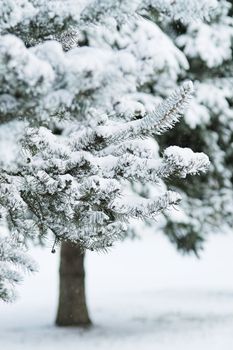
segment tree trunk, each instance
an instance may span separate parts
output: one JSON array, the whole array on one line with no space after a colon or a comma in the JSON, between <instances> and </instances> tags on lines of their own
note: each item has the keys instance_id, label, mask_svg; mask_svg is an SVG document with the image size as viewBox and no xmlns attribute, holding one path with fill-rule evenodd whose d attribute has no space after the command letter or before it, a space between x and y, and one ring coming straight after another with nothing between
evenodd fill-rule
<instances>
[{"instance_id":1,"label":"tree trunk","mask_svg":"<svg viewBox=\"0 0 233 350\"><path fill-rule=\"evenodd\" d=\"M59 326L76 326L83 327L87 326L91 324L86 304L85 291L85 282L84 259L84 254L81 250L79 246L70 242L63 242L61 246L61 254L59 276L60 274L59 302L56 323Z\"/></svg>"}]
</instances>

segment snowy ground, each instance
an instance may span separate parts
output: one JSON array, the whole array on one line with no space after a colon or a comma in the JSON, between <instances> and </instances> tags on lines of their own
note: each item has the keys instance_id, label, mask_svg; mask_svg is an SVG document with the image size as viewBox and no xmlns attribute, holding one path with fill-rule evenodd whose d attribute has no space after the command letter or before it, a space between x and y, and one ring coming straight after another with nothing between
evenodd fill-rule
<instances>
[{"instance_id":1,"label":"snowy ground","mask_svg":"<svg viewBox=\"0 0 233 350\"><path fill-rule=\"evenodd\" d=\"M214 236L209 242L201 260L189 257L182 257L176 253L171 245L161 236L148 234L142 241L128 242L118 246L108 254L89 254L86 263L88 272L87 277L88 301L95 327L87 331L78 331L74 329L58 329L53 326L57 299L57 282L58 254L50 255L49 246L46 250L36 249L35 254L40 263L40 273L27 279L25 284L19 290L21 297L17 303L12 305L0 304L0 350L7 350L75 350L90 350L94 349L109 350L210 350L233 350L233 281L232 277L233 263L233 236Z\"/></svg>"}]
</instances>

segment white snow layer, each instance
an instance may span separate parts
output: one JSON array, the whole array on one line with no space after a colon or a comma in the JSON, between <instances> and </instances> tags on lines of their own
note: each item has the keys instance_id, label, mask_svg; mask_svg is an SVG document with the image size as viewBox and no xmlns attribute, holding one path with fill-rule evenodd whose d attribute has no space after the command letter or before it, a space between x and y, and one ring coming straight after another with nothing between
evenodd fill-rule
<instances>
[{"instance_id":1,"label":"white snow layer","mask_svg":"<svg viewBox=\"0 0 233 350\"><path fill-rule=\"evenodd\" d=\"M212 236L200 261L194 257L181 257L163 236L148 233L143 240L121 244L116 247L108 254L89 253L86 261L88 301L90 312L95 326L87 331L74 329L57 328L53 326L57 301L58 279L58 254L50 254L50 244L43 250L36 248L34 256L41 264L40 273L29 277L20 290L21 298L14 304L0 304L0 349L5 350L77 350L120 350L229 350L233 349L233 283L232 279L233 259L232 252L233 240L231 236Z\"/></svg>"}]
</instances>

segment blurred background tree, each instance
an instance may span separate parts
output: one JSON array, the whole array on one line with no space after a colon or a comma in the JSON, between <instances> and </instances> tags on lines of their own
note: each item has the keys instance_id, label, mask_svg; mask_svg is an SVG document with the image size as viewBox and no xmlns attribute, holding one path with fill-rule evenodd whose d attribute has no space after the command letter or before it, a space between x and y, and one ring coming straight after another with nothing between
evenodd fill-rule
<instances>
[{"instance_id":1,"label":"blurred background tree","mask_svg":"<svg viewBox=\"0 0 233 350\"><path fill-rule=\"evenodd\" d=\"M190 144L195 151L204 151L210 156L211 166L208 176L203 175L193 178L189 178L181 183L175 179L171 185L181 190L183 199L181 206L184 215L179 219L166 216L167 220L165 230L172 241L176 241L179 248L186 250L193 250L197 253L203 242L210 233L226 233L232 230L233 222L233 110L233 62L232 58L233 42L233 32L232 1L219 0L217 9L212 14L207 22L197 21L187 24L177 21L159 23L163 29L185 55L190 66L178 80L181 80L188 77L194 81L196 94L187 113L180 123L168 134L162 136L159 141L163 148L175 142L183 146Z\"/></svg>"}]
</instances>

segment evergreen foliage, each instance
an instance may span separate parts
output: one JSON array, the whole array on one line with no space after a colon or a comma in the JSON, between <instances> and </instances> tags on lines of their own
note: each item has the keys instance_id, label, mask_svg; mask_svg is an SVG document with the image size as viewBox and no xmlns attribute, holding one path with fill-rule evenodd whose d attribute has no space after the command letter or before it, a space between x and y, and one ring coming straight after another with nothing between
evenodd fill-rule
<instances>
[{"instance_id":1,"label":"evergreen foliage","mask_svg":"<svg viewBox=\"0 0 233 350\"><path fill-rule=\"evenodd\" d=\"M129 183L148 183L161 185L162 181L174 175L183 178L206 171L209 165L208 156L175 146L165 149L162 158L158 156L153 136L162 134L173 127L184 112L193 93L193 83L185 82L165 99L151 97L151 109L134 97L139 96L148 100L150 95L143 91L151 82L148 78L153 75L154 65L142 75L139 69L139 59L131 52L135 47L118 50L110 45L85 45L85 34L91 41L91 32L97 43L100 32L114 29L113 36L118 34L118 29L122 26L138 23L148 23L145 19L138 19L138 15L148 16L151 12L162 12L182 19L181 7L184 1L150 1L78 1L67 1L22 0L16 1L2 0L0 14L0 93L1 129L6 130L6 125L21 125L18 129L19 149L12 162L0 161L0 212L15 242L12 246L5 241L1 245L1 282L0 297L8 300L7 291L2 281L7 280L15 282L20 279L4 268L5 261L19 264L31 269L31 265L16 250L30 238L34 239L52 232L55 241L68 240L79 243L85 249L97 250L109 248L116 240L125 238L131 218L153 219L168 208L177 204L181 198L179 193L157 187L156 194L148 198L136 193L128 194ZM187 16L204 16L212 10L215 2L202 0L189 7ZM168 39L168 47L180 60L177 69L186 61L171 44ZM167 84L160 84L161 92Z\"/></svg>"},{"instance_id":2,"label":"evergreen foliage","mask_svg":"<svg viewBox=\"0 0 233 350\"><path fill-rule=\"evenodd\" d=\"M130 118L138 118L146 112L151 110L170 94L174 87L186 80L190 79L194 81L194 98L190 101L190 105L182 120L170 131L158 137L154 135L161 155L166 147L175 144L181 147L190 147L197 152L204 152L210 156L211 163L210 172L199 177L192 177L182 180L173 177L165 184L182 194L183 199L179 207L179 211L165 213L165 218L163 230L177 247L184 252L193 251L197 254L208 234L215 232L229 232L232 227L233 188L232 183L232 154L233 126L232 122L233 88L232 44L233 38L232 1L218 0L208 16L200 16L193 21L183 17L169 16L151 11L149 17L154 21L135 20L123 25L115 32L101 28L94 32L91 28L86 29L84 37L90 46L99 47L111 47L119 52L126 51L133 55L136 61L138 76L139 87L137 92L130 92L121 99L116 106L116 110ZM148 198L154 194L154 187L150 185L136 188ZM194 0L190 6L190 12L196 6ZM183 11L188 10L183 2ZM182 3L177 1L176 6ZM133 113L137 110L137 116ZM198 1L197 6L202 4Z\"/></svg>"}]
</instances>

